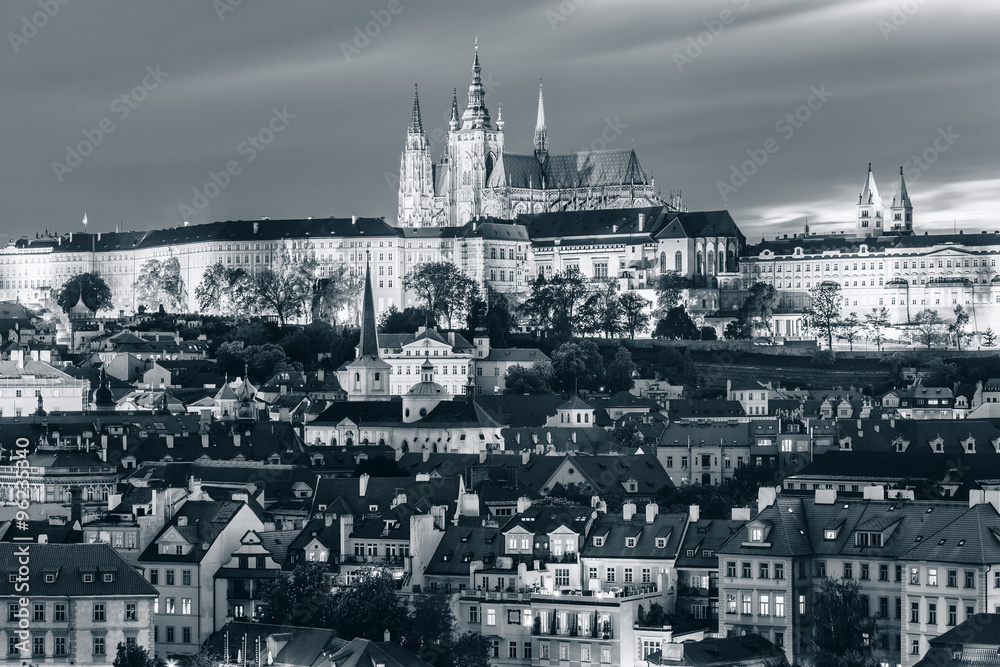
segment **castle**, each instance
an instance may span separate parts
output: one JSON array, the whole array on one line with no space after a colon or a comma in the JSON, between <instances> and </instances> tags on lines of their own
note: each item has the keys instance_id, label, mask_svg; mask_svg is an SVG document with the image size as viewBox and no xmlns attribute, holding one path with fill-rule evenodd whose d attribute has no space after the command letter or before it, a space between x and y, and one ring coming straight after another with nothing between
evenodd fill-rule
<instances>
[{"instance_id":1,"label":"castle","mask_svg":"<svg viewBox=\"0 0 1000 667\"><path fill-rule=\"evenodd\" d=\"M560 155L549 155L542 86L540 82L533 155L509 154L505 149L504 122L499 112L495 122L487 108L477 44L467 107L460 117L456 88L453 98L447 141L438 164L432 163L431 148L423 127L418 93L415 85L412 111L400 164L397 224L402 227L457 226L479 217L512 219L519 215L552 212L646 207L664 204L656 194L653 181L643 169L633 149L592 150ZM678 196L668 204L675 210L682 208Z\"/></svg>"}]
</instances>

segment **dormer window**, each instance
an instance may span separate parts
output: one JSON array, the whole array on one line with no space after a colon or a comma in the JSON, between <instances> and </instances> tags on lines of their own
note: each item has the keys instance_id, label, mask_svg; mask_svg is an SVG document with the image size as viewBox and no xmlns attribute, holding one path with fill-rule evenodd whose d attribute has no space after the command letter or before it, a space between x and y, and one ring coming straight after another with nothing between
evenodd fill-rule
<instances>
[{"instance_id":1,"label":"dormer window","mask_svg":"<svg viewBox=\"0 0 1000 667\"><path fill-rule=\"evenodd\" d=\"M103 575L103 579L104 583L111 583L114 581L114 577L113 573L104 573Z\"/></svg>"},{"instance_id":2,"label":"dormer window","mask_svg":"<svg viewBox=\"0 0 1000 667\"><path fill-rule=\"evenodd\" d=\"M666 548L667 542L666 538L656 538L655 544L657 548L661 549Z\"/></svg>"},{"instance_id":3,"label":"dormer window","mask_svg":"<svg viewBox=\"0 0 1000 667\"><path fill-rule=\"evenodd\" d=\"M759 527L751 528L750 537L751 541L756 542L763 542L763 529Z\"/></svg>"},{"instance_id":4,"label":"dormer window","mask_svg":"<svg viewBox=\"0 0 1000 667\"><path fill-rule=\"evenodd\" d=\"M828 529L824 531L824 540L832 540L836 539L837 535L837 531L833 529Z\"/></svg>"},{"instance_id":5,"label":"dormer window","mask_svg":"<svg viewBox=\"0 0 1000 667\"><path fill-rule=\"evenodd\" d=\"M91 573L87 573L83 575L83 582L86 583L93 583L94 579L94 575Z\"/></svg>"},{"instance_id":6,"label":"dormer window","mask_svg":"<svg viewBox=\"0 0 1000 667\"><path fill-rule=\"evenodd\" d=\"M604 537L602 536L595 536L593 539L593 543L595 547L603 547L604 543Z\"/></svg>"},{"instance_id":7,"label":"dormer window","mask_svg":"<svg viewBox=\"0 0 1000 667\"><path fill-rule=\"evenodd\" d=\"M626 545L626 547L630 548L634 548L636 545L636 538L634 537L627 537L625 541Z\"/></svg>"},{"instance_id":8,"label":"dormer window","mask_svg":"<svg viewBox=\"0 0 1000 667\"><path fill-rule=\"evenodd\" d=\"M55 581L55 575L53 574L45 574L45 583L54 583Z\"/></svg>"}]
</instances>

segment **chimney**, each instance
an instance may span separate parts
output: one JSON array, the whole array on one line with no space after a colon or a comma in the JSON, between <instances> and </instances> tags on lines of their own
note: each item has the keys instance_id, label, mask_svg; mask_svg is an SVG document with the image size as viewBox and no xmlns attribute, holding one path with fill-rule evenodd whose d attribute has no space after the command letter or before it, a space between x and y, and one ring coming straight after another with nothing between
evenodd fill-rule
<instances>
[{"instance_id":1,"label":"chimney","mask_svg":"<svg viewBox=\"0 0 1000 667\"><path fill-rule=\"evenodd\" d=\"M731 519L734 521L750 521L750 507L734 507L731 511Z\"/></svg>"},{"instance_id":2,"label":"chimney","mask_svg":"<svg viewBox=\"0 0 1000 667\"><path fill-rule=\"evenodd\" d=\"M255 234L256 235L259 231L259 222L254 222L253 225L253 234Z\"/></svg>"},{"instance_id":3,"label":"chimney","mask_svg":"<svg viewBox=\"0 0 1000 667\"><path fill-rule=\"evenodd\" d=\"M863 491L863 498L866 500L885 500L885 488L880 485L872 485L864 488Z\"/></svg>"},{"instance_id":4,"label":"chimney","mask_svg":"<svg viewBox=\"0 0 1000 667\"><path fill-rule=\"evenodd\" d=\"M700 505L689 505L689 522L696 522L700 520ZM647 509L647 515L648 513L648 507Z\"/></svg>"},{"instance_id":5,"label":"chimney","mask_svg":"<svg viewBox=\"0 0 1000 667\"><path fill-rule=\"evenodd\" d=\"M333 516L330 514L324 514L324 524L326 527L330 527L332 525L333 521Z\"/></svg>"},{"instance_id":6,"label":"chimney","mask_svg":"<svg viewBox=\"0 0 1000 667\"><path fill-rule=\"evenodd\" d=\"M571 432L571 439L573 443L576 443L577 441L577 433L575 430Z\"/></svg>"},{"instance_id":7,"label":"chimney","mask_svg":"<svg viewBox=\"0 0 1000 667\"><path fill-rule=\"evenodd\" d=\"M174 446L174 435L172 434L166 434L165 439L166 443L166 447L171 450Z\"/></svg>"},{"instance_id":8,"label":"chimney","mask_svg":"<svg viewBox=\"0 0 1000 667\"><path fill-rule=\"evenodd\" d=\"M370 478L369 474L363 473L359 478L359 497L365 497L367 490L368 483Z\"/></svg>"},{"instance_id":9,"label":"chimney","mask_svg":"<svg viewBox=\"0 0 1000 667\"><path fill-rule=\"evenodd\" d=\"M633 503L627 503L623 505L623 521L630 521L636 512L636 505Z\"/></svg>"},{"instance_id":10,"label":"chimney","mask_svg":"<svg viewBox=\"0 0 1000 667\"><path fill-rule=\"evenodd\" d=\"M644 231L645 223L645 214L643 213L639 213L638 218L638 227L639 231Z\"/></svg>"},{"instance_id":11,"label":"chimney","mask_svg":"<svg viewBox=\"0 0 1000 667\"><path fill-rule=\"evenodd\" d=\"M551 431L546 431L546 442L551 445L552 439L552 435Z\"/></svg>"},{"instance_id":12,"label":"chimney","mask_svg":"<svg viewBox=\"0 0 1000 667\"><path fill-rule=\"evenodd\" d=\"M480 451L479 454L479 463L481 464L485 464L487 459L487 452L485 451Z\"/></svg>"},{"instance_id":13,"label":"chimney","mask_svg":"<svg viewBox=\"0 0 1000 667\"><path fill-rule=\"evenodd\" d=\"M241 445L241 434L238 432L234 432L233 437L233 443L234 447L240 447Z\"/></svg>"},{"instance_id":14,"label":"chimney","mask_svg":"<svg viewBox=\"0 0 1000 667\"><path fill-rule=\"evenodd\" d=\"M317 370L317 381L320 382L324 382L325 380L325 371L324 369L321 369Z\"/></svg>"},{"instance_id":15,"label":"chimney","mask_svg":"<svg viewBox=\"0 0 1000 667\"><path fill-rule=\"evenodd\" d=\"M653 524L658 513L658 504L651 502L645 506L646 522L648 524Z\"/></svg>"},{"instance_id":16,"label":"chimney","mask_svg":"<svg viewBox=\"0 0 1000 667\"><path fill-rule=\"evenodd\" d=\"M527 510L531 506L532 502L531 499L525 496L520 496L517 501L517 513L520 514Z\"/></svg>"},{"instance_id":17,"label":"chimney","mask_svg":"<svg viewBox=\"0 0 1000 667\"><path fill-rule=\"evenodd\" d=\"M183 515L177 517L177 526L180 527L184 527L188 525L188 517Z\"/></svg>"},{"instance_id":18,"label":"chimney","mask_svg":"<svg viewBox=\"0 0 1000 667\"><path fill-rule=\"evenodd\" d=\"M522 466L526 466L530 459L530 453L531 455L530 449L522 450L521 455Z\"/></svg>"},{"instance_id":19,"label":"chimney","mask_svg":"<svg viewBox=\"0 0 1000 667\"><path fill-rule=\"evenodd\" d=\"M204 432L201 436L202 446L204 448L208 448L209 446L209 434Z\"/></svg>"},{"instance_id":20,"label":"chimney","mask_svg":"<svg viewBox=\"0 0 1000 667\"><path fill-rule=\"evenodd\" d=\"M385 629L383 637L383 641L387 643L390 642L390 633L389 629Z\"/></svg>"},{"instance_id":21,"label":"chimney","mask_svg":"<svg viewBox=\"0 0 1000 667\"><path fill-rule=\"evenodd\" d=\"M430 451L427 449L423 449L421 452L422 462L426 463L429 459Z\"/></svg>"},{"instance_id":22,"label":"chimney","mask_svg":"<svg viewBox=\"0 0 1000 667\"><path fill-rule=\"evenodd\" d=\"M354 215L352 217L352 225L356 225L357 223L358 216Z\"/></svg>"}]
</instances>

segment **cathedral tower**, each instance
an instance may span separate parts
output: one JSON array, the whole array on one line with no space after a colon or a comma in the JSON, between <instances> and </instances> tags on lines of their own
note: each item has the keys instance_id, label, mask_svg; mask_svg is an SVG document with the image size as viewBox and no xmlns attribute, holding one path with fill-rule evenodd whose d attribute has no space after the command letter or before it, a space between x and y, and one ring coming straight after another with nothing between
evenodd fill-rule
<instances>
[{"instance_id":1,"label":"cathedral tower","mask_svg":"<svg viewBox=\"0 0 1000 667\"><path fill-rule=\"evenodd\" d=\"M897 188L892 203L890 212L891 216L891 230L897 232L912 232L912 205L909 198L904 179L902 166L901 166Z\"/></svg>"},{"instance_id":2,"label":"cathedral tower","mask_svg":"<svg viewBox=\"0 0 1000 667\"><path fill-rule=\"evenodd\" d=\"M540 79L536 125L534 133L534 155L538 158L540 162L544 162L547 156L547 128L545 122L544 104L542 84Z\"/></svg>"},{"instance_id":3,"label":"cathedral tower","mask_svg":"<svg viewBox=\"0 0 1000 667\"><path fill-rule=\"evenodd\" d=\"M472 70L473 75L468 94L468 106L461 116L461 126L449 132L448 144L451 168L455 179L455 193L456 217L453 224L462 225L476 216L483 215L482 194L488 178L502 151L503 141L503 131L494 125L489 111L485 105L486 92L482 83L481 69L477 42L474 62ZM453 121L451 127L457 126Z\"/></svg>"},{"instance_id":4,"label":"cathedral tower","mask_svg":"<svg viewBox=\"0 0 1000 667\"><path fill-rule=\"evenodd\" d=\"M883 203L878 191L872 171L870 162L866 179L857 207L857 237L879 237L883 231Z\"/></svg>"},{"instance_id":5,"label":"cathedral tower","mask_svg":"<svg viewBox=\"0 0 1000 667\"><path fill-rule=\"evenodd\" d=\"M406 226L420 226L431 224L434 201L432 161L428 142L422 123L417 86L415 85L411 119L407 132L405 148L401 156L399 183L399 200L398 224Z\"/></svg>"}]
</instances>

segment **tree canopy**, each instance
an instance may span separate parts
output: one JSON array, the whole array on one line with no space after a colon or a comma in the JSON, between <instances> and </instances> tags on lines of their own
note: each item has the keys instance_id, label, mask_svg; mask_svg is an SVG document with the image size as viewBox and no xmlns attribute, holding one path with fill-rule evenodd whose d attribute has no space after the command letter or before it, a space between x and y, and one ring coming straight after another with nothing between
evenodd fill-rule
<instances>
[{"instance_id":1,"label":"tree canopy","mask_svg":"<svg viewBox=\"0 0 1000 667\"><path fill-rule=\"evenodd\" d=\"M804 319L808 328L814 329L821 333L826 340L828 349L832 349L833 338L839 328L841 308L843 301L840 284L832 281L825 281L812 288L810 293L811 299L810 306L804 310Z\"/></svg>"},{"instance_id":2,"label":"tree canopy","mask_svg":"<svg viewBox=\"0 0 1000 667\"><path fill-rule=\"evenodd\" d=\"M98 272L90 272L76 275L65 282L61 288L56 298L56 302L63 311L67 313L81 301L88 310L95 312L102 310L111 310L113 303L111 290L107 284Z\"/></svg>"},{"instance_id":3,"label":"tree canopy","mask_svg":"<svg viewBox=\"0 0 1000 667\"><path fill-rule=\"evenodd\" d=\"M157 309L161 306L174 312L180 312L187 309L187 294L178 257L171 257L165 260L149 259L142 266L134 286L137 303L145 306L149 310Z\"/></svg>"},{"instance_id":4,"label":"tree canopy","mask_svg":"<svg viewBox=\"0 0 1000 667\"><path fill-rule=\"evenodd\" d=\"M419 265L405 277L403 283L406 288L414 292L428 311L436 318L440 316L445 320L448 327L452 326L453 317L468 310L478 295L478 287L474 281L463 273L456 265L450 262L432 262Z\"/></svg>"},{"instance_id":5,"label":"tree canopy","mask_svg":"<svg viewBox=\"0 0 1000 667\"><path fill-rule=\"evenodd\" d=\"M876 620L869 615L868 602L864 599L859 583L853 580L836 580L827 578L821 580L815 585L812 602L813 624L813 637L817 650L815 658L817 667L873 666L877 663L873 655L877 625Z\"/></svg>"}]
</instances>

